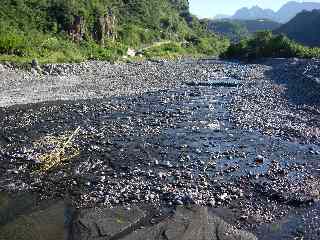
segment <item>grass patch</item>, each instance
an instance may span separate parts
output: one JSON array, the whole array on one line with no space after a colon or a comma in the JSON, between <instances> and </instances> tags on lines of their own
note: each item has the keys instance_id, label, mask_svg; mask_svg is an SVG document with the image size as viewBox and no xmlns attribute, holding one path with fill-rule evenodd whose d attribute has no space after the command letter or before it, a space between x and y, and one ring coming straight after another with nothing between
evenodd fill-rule
<instances>
[{"instance_id":1,"label":"grass patch","mask_svg":"<svg viewBox=\"0 0 320 240\"><path fill-rule=\"evenodd\" d=\"M145 57L150 58L158 58L171 59L175 59L183 57L193 57L214 56L218 56L221 52L226 50L228 46L228 42L224 41L219 42L212 38L207 38L198 38L192 42L183 42L185 43L177 42L169 42L158 45L148 48L143 51Z\"/></svg>"},{"instance_id":2,"label":"grass patch","mask_svg":"<svg viewBox=\"0 0 320 240\"><path fill-rule=\"evenodd\" d=\"M181 56L186 55L187 51L183 47L182 48L180 43L172 42L168 43L165 43L157 46L151 47L143 51L144 56L147 58L159 58L174 59Z\"/></svg>"},{"instance_id":3,"label":"grass patch","mask_svg":"<svg viewBox=\"0 0 320 240\"><path fill-rule=\"evenodd\" d=\"M23 64L24 63L30 63L33 59L37 59L39 63L43 64L48 63L79 62L87 60L101 60L114 61L118 59L127 52L127 46L118 42L106 41L105 46L101 46L92 40L89 39L79 44L73 42L63 35L56 35L41 33L36 31L32 31L28 33L23 32L13 28L9 29L0 25L0 61L5 61Z\"/></svg>"}]
</instances>

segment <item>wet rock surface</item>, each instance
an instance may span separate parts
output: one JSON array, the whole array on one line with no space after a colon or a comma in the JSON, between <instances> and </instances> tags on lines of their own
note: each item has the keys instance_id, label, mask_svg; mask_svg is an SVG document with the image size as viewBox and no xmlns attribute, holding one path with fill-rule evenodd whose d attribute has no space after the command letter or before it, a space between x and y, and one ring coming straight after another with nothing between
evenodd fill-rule
<instances>
[{"instance_id":1,"label":"wet rock surface","mask_svg":"<svg viewBox=\"0 0 320 240\"><path fill-rule=\"evenodd\" d=\"M208 214L208 210L203 207L184 208L178 207L174 215L154 226L146 229L137 230L123 238L127 240L132 239L132 240L145 239L182 240L196 239L211 240L232 240L236 239L249 240L256 240L257 238L253 235L244 231L239 231L219 218Z\"/></svg>"},{"instance_id":2,"label":"wet rock surface","mask_svg":"<svg viewBox=\"0 0 320 240\"><path fill-rule=\"evenodd\" d=\"M237 227L251 231L264 239L274 239L269 224L281 223L287 219L292 219L288 239L302 235L307 239L318 239L319 224L313 217L319 210L319 168L320 152L318 131L319 125L319 109L315 102L306 102L302 105L292 102L286 92L288 85L281 83L273 76L289 66L291 60L282 60L281 64L240 64L206 60L202 61L166 62L153 62L118 65L95 62L73 65L53 65L51 74L34 76L30 73L18 71L7 66L0 73L2 81L0 87L2 96L0 114L0 189L7 192L28 191L38 196L38 200L59 199L68 193L78 208L97 206L105 207L120 206L129 207L138 203L150 205L157 209L173 209L178 206L194 204L220 210L216 213L227 222ZM73 151L58 165L48 171L39 171L39 156L52 151L56 143L73 133L77 127L81 128L72 143ZM232 77L242 83L235 86L210 85L206 86L191 86L184 83L195 81L200 82ZM28 91L35 86L41 89L30 96ZM30 103L25 105L12 105L17 103ZM54 72L64 68L60 74ZM300 62L301 68L307 63ZM60 100L46 102L42 100ZM313 75L317 74L314 66Z\"/></svg>"},{"instance_id":3,"label":"wet rock surface","mask_svg":"<svg viewBox=\"0 0 320 240\"><path fill-rule=\"evenodd\" d=\"M86 210L81 210L77 219L76 218L72 227L72 234L70 234L70 239L113 239L116 237L129 230L130 231L133 226L138 224L146 215L144 211L137 207L127 208L127 209L119 207L115 208L102 208L94 210L90 209Z\"/></svg>"},{"instance_id":4,"label":"wet rock surface","mask_svg":"<svg viewBox=\"0 0 320 240\"><path fill-rule=\"evenodd\" d=\"M64 213L66 208L64 202L46 202L46 205L42 204L37 204L33 200L35 197L27 193L23 193L13 196L9 196L8 194L0 193L0 198L2 202L0 205L0 240L13 240L11 239L19 240L31 239L38 240L49 240L64 239L65 236Z\"/></svg>"}]
</instances>

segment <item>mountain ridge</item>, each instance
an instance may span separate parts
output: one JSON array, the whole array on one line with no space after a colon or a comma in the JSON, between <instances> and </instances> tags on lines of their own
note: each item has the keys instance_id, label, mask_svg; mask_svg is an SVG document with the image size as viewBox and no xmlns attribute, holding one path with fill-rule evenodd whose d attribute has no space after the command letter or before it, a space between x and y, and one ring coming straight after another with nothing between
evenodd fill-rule
<instances>
[{"instance_id":1,"label":"mountain ridge","mask_svg":"<svg viewBox=\"0 0 320 240\"><path fill-rule=\"evenodd\" d=\"M292 19L290 21L274 31L274 33L279 34L283 34L295 41L302 44L313 47L320 47L320 31L319 27L320 21L320 10L313 10L311 11L303 11L299 13Z\"/></svg>"},{"instance_id":2,"label":"mountain ridge","mask_svg":"<svg viewBox=\"0 0 320 240\"><path fill-rule=\"evenodd\" d=\"M285 4L277 11L275 11L271 9L265 9L261 8L258 6L254 6L250 8L245 7L238 10L237 10L233 16L231 16L231 19L248 20L264 19L268 19L281 23L285 23L291 20L295 15L304 10L310 11L314 9L320 9L320 3L318 2L302 2L290 1Z\"/></svg>"}]
</instances>

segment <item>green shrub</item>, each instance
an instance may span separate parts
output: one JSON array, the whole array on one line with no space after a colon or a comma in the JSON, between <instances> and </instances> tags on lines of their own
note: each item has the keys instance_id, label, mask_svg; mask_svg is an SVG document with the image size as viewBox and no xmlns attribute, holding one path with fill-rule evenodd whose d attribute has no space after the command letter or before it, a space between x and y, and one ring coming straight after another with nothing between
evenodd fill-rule
<instances>
[{"instance_id":1,"label":"green shrub","mask_svg":"<svg viewBox=\"0 0 320 240\"><path fill-rule=\"evenodd\" d=\"M0 28L0 54L4 54L13 55L23 56L24 54L25 49L28 44L26 38L23 33L19 31L14 29L9 29L11 30L1 27Z\"/></svg>"},{"instance_id":2,"label":"green shrub","mask_svg":"<svg viewBox=\"0 0 320 240\"><path fill-rule=\"evenodd\" d=\"M155 41L157 41L160 37L160 33L148 28L144 28L140 26L132 24L127 24L129 25L125 25L121 28L119 30L120 41L125 44L132 47L138 47L142 45L143 44L150 44Z\"/></svg>"},{"instance_id":3,"label":"green shrub","mask_svg":"<svg viewBox=\"0 0 320 240\"><path fill-rule=\"evenodd\" d=\"M283 57L287 58L289 57L312 58L314 57L319 58L320 56L320 48L310 48L299 44L291 40L283 35L273 35L270 31L266 31L257 33L251 38L245 39L236 44L231 44L229 48L220 56L227 58L235 58L246 59L250 60L265 57Z\"/></svg>"},{"instance_id":4,"label":"green shrub","mask_svg":"<svg viewBox=\"0 0 320 240\"><path fill-rule=\"evenodd\" d=\"M125 54L127 50L127 46L118 42L107 41L105 42L105 46L101 46L91 39L91 40L86 41L81 43L81 50L86 59L103 60L110 61L114 61Z\"/></svg>"},{"instance_id":5,"label":"green shrub","mask_svg":"<svg viewBox=\"0 0 320 240\"><path fill-rule=\"evenodd\" d=\"M166 43L162 44L149 48L144 51L144 55L149 58L155 57L159 57L168 58L180 56L184 55L186 53L185 49L183 49L179 43L175 42L169 42L171 43Z\"/></svg>"}]
</instances>

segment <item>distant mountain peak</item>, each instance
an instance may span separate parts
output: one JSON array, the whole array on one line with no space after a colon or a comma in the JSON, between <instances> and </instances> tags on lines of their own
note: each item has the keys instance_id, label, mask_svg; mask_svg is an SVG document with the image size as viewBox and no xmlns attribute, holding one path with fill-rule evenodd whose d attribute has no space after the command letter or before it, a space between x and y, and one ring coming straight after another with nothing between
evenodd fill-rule
<instances>
[{"instance_id":1,"label":"distant mountain peak","mask_svg":"<svg viewBox=\"0 0 320 240\"><path fill-rule=\"evenodd\" d=\"M310 11L314 9L320 9L320 3L318 2L302 2L290 1L286 3L276 12L271 9L264 9L260 7L257 5L250 7L252 8L244 7L237 10L236 13L230 18L235 19L246 20L265 19L269 19L277 22L284 23L288 22L289 21L293 18L300 12L304 10Z\"/></svg>"},{"instance_id":2,"label":"distant mountain peak","mask_svg":"<svg viewBox=\"0 0 320 240\"><path fill-rule=\"evenodd\" d=\"M265 19L273 19L275 14L275 13L273 10L269 9L263 9L260 7L256 5L250 8L244 7L238 10L232 17L233 19L246 20Z\"/></svg>"},{"instance_id":3,"label":"distant mountain peak","mask_svg":"<svg viewBox=\"0 0 320 240\"><path fill-rule=\"evenodd\" d=\"M261 8L257 5L255 5L250 8L252 9L263 9Z\"/></svg>"}]
</instances>

